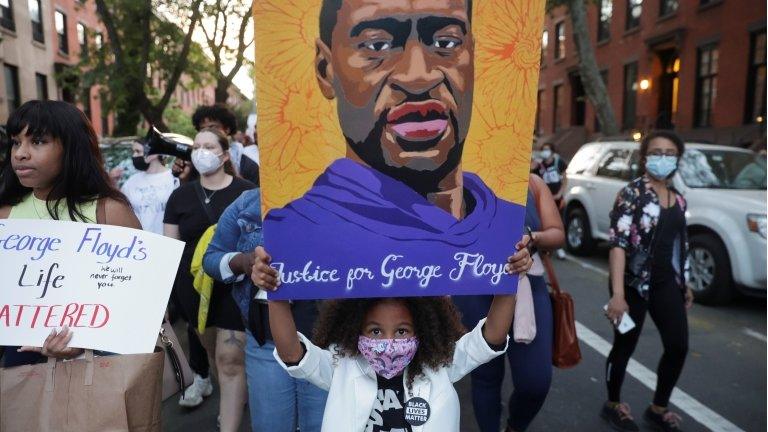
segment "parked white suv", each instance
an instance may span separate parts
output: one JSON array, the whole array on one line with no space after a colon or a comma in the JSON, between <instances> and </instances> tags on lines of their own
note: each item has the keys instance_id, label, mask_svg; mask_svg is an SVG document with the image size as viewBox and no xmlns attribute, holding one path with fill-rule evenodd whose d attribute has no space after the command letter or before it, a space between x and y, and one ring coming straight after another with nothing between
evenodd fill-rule
<instances>
[{"instance_id":1,"label":"parked white suv","mask_svg":"<svg viewBox=\"0 0 768 432\"><path fill-rule=\"evenodd\" d=\"M697 301L707 304L722 304L730 300L736 287L747 293L765 296L766 290L766 158L751 151L738 148L705 144L686 144L686 151L681 160L680 168L673 179L674 185L688 200L687 218L689 235L691 274L690 279ZM568 250L579 255L587 255L593 251L596 240L607 240L610 222L609 215L619 190L631 180L639 176L639 144L635 142L598 142L585 144L574 156L567 169L568 183L565 212L566 240Z\"/></svg>"}]
</instances>

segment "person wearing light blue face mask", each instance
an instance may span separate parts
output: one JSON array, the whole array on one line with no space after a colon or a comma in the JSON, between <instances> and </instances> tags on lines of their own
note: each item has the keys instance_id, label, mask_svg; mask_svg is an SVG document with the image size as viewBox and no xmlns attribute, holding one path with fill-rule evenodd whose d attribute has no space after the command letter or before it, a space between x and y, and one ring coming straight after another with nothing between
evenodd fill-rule
<instances>
[{"instance_id":1,"label":"person wearing light blue face mask","mask_svg":"<svg viewBox=\"0 0 768 432\"><path fill-rule=\"evenodd\" d=\"M610 298L605 316L616 326L628 314L636 326L624 333L614 330L614 343L606 364L606 378L608 397L601 414L615 429L625 431L639 431L633 419L628 405L621 402L620 394L627 364L638 342L647 310L657 326L664 346L664 352L658 367L658 382L653 401L644 414L644 419L663 431L680 431L680 417L667 409L672 390L681 374L688 348L687 310L692 306L693 296L686 283L688 265L687 260L687 229L685 217L686 201L670 182L678 167L679 160L684 151L684 142L671 131L650 132L643 140L640 149L641 164L644 169L643 175L626 186L618 194L611 215L610 244Z\"/></svg>"}]
</instances>

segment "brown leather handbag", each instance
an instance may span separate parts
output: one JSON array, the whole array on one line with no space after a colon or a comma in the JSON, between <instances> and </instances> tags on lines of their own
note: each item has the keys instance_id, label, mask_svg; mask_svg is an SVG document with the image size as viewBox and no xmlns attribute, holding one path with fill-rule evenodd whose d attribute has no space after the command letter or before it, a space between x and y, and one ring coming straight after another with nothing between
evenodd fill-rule
<instances>
[{"instance_id":1,"label":"brown leather handbag","mask_svg":"<svg viewBox=\"0 0 768 432\"><path fill-rule=\"evenodd\" d=\"M560 368L570 368L575 366L581 361L581 354L575 327L574 302L570 294L561 290L549 254L541 254L543 263L544 264L552 291L550 294L553 311L553 327L554 331L553 340L553 366Z\"/></svg>"}]
</instances>

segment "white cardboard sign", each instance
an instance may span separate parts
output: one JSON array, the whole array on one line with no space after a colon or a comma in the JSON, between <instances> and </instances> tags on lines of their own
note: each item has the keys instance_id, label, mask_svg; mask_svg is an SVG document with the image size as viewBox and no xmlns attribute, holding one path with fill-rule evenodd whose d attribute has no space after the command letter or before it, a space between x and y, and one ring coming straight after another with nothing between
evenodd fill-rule
<instances>
[{"instance_id":1,"label":"white cardboard sign","mask_svg":"<svg viewBox=\"0 0 768 432\"><path fill-rule=\"evenodd\" d=\"M153 351L185 243L145 231L113 226L60 221L0 219L0 345L23 346L40 346L53 329L67 326L75 332L69 346L126 354L149 353Z\"/></svg>"}]
</instances>

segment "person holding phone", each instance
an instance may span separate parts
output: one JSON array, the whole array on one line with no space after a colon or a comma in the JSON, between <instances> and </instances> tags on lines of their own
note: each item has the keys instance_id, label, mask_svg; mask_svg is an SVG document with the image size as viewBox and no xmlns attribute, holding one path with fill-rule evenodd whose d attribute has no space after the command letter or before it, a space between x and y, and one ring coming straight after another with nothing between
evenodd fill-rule
<instances>
[{"instance_id":1,"label":"person holding phone","mask_svg":"<svg viewBox=\"0 0 768 432\"><path fill-rule=\"evenodd\" d=\"M655 322L665 348L657 370L658 381L653 402L644 413L644 419L663 431L680 431L680 417L668 409L670 396L681 374L688 348L688 335L687 310L692 306L693 294L686 284L687 266L687 250L686 201L669 181L675 173L684 150L684 142L672 131L654 131L645 136L640 147L640 162L644 172L642 176L632 181L619 192L611 214L610 243L610 297L605 316L619 327L626 313L637 326L624 333L615 328L613 346L606 363L607 400L600 415L619 431L639 431L628 405L621 402L620 392L628 362L637 344L647 311Z\"/></svg>"}]
</instances>

